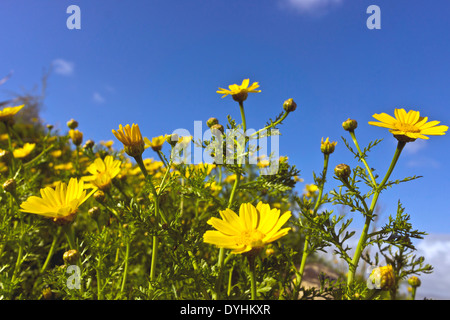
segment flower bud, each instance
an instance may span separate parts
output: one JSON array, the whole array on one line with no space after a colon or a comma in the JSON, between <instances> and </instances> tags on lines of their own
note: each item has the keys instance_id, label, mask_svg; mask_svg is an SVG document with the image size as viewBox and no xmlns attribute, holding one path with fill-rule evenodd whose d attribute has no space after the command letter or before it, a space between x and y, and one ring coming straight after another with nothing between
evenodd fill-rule
<instances>
[{"instance_id":1,"label":"flower bud","mask_svg":"<svg viewBox=\"0 0 450 320\"><path fill-rule=\"evenodd\" d=\"M64 262L68 265L72 265L76 264L80 256L79 252L76 250L74 249L66 251L63 255L63 258Z\"/></svg>"},{"instance_id":2,"label":"flower bud","mask_svg":"<svg viewBox=\"0 0 450 320\"><path fill-rule=\"evenodd\" d=\"M340 164L336 166L334 170L336 177L337 177L342 180L347 180L351 173L351 170L349 166L345 164Z\"/></svg>"},{"instance_id":3,"label":"flower bud","mask_svg":"<svg viewBox=\"0 0 450 320\"><path fill-rule=\"evenodd\" d=\"M75 130L78 126L78 122L73 119L72 119L68 121L67 124L68 127L73 130L74 128Z\"/></svg>"},{"instance_id":4,"label":"flower bud","mask_svg":"<svg viewBox=\"0 0 450 320\"><path fill-rule=\"evenodd\" d=\"M96 220L97 220L99 216L101 213L101 209L99 207L95 206L91 208L88 211L89 216L93 219Z\"/></svg>"},{"instance_id":5,"label":"flower bud","mask_svg":"<svg viewBox=\"0 0 450 320\"><path fill-rule=\"evenodd\" d=\"M357 121L349 118L350 119L348 119L342 123L344 130L349 131L354 131L357 127Z\"/></svg>"},{"instance_id":6,"label":"flower bud","mask_svg":"<svg viewBox=\"0 0 450 320\"><path fill-rule=\"evenodd\" d=\"M288 112L292 112L296 110L297 106L297 105L291 97L290 99L286 100L283 104L283 106L284 110Z\"/></svg>"},{"instance_id":7,"label":"flower bud","mask_svg":"<svg viewBox=\"0 0 450 320\"><path fill-rule=\"evenodd\" d=\"M169 143L173 148L176 145L179 139L179 138L178 134L174 133L175 134L166 135L166 142Z\"/></svg>"},{"instance_id":8,"label":"flower bud","mask_svg":"<svg viewBox=\"0 0 450 320\"><path fill-rule=\"evenodd\" d=\"M105 193L101 190L97 190L94 194L93 196L96 201L100 203L104 203L106 199L106 197Z\"/></svg>"},{"instance_id":9,"label":"flower bud","mask_svg":"<svg viewBox=\"0 0 450 320\"><path fill-rule=\"evenodd\" d=\"M90 149L94 147L95 143L93 140L87 140L84 145L83 148L86 149Z\"/></svg>"},{"instance_id":10,"label":"flower bud","mask_svg":"<svg viewBox=\"0 0 450 320\"><path fill-rule=\"evenodd\" d=\"M215 124L210 127L211 131L213 134L217 134L217 131L219 131L223 134L224 133L224 129L223 125L219 124Z\"/></svg>"},{"instance_id":11,"label":"flower bud","mask_svg":"<svg viewBox=\"0 0 450 320\"><path fill-rule=\"evenodd\" d=\"M395 277L392 266L390 265L389 265L381 267L375 268L372 272L369 277L369 281L371 282L375 289L379 289L385 291L391 289L395 284Z\"/></svg>"},{"instance_id":12,"label":"flower bud","mask_svg":"<svg viewBox=\"0 0 450 320\"><path fill-rule=\"evenodd\" d=\"M15 193L16 187L16 183L15 179L11 178L10 178L3 183L3 187L4 191L11 193Z\"/></svg>"},{"instance_id":13,"label":"flower bud","mask_svg":"<svg viewBox=\"0 0 450 320\"><path fill-rule=\"evenodd\" d=\"M334 152L337 142L329 142L329 138L327 138L324 142L322 137L321 144L321 152L327 155L328 154L330 154Z\"/></svg>"},{"instance_id":14,"label":"flower bud","mask_svg":"<svg viewBox=\"0 0 450 320\"><path fill-rule=\"evenodd\" d=\"M75 146L77 146L81 145L83 138L83 133L78 130L71 129L69 132L69 135L72 140L72 141Z\"/></svg>"},{"instance_id":15,"label":"flower bud","mask_svg":"<svg viewBox=\"0 0 450 320\"><path fill-rule=\"evenodd\" d=\"M412 276L408 279L408 283L411 287L415 288L420 287L421 283L420 279L416 276Z\"/></svg>"},{"instance_id":16,"label":"flower bud","mask_svg":"<svg viewBox=\"0 0 450 320\"><path fill-rule=\"evenodd\" d=\"M213 118L209 118L206 123L209 128L210 128L214 125L219 124L219 122L217 118L211 117Z\"/></svg>"},{"instance_id":17,"label":"flower bud","mask_svg":"<svg viewBox=\"0 0 450 320\"><path fill-rule=\"evenodd\" d=\"M51 124L47 124L46 126L48 130L52 130L54 127L55 126Z\"/></svg>"}]
</instances>

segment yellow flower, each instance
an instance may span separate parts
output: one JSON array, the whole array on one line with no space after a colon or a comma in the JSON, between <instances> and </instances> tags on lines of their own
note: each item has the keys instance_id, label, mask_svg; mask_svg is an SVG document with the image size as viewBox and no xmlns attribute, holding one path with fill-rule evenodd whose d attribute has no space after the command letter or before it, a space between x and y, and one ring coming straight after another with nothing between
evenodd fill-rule
<instances>
[{"instance_id":1,"label":"yellow flower","mask_svg":"<svg viewBox=\"0 0 450 320\"><path fill-rule=\"evenodd\" d=\"M70 130L69 131L69 135L74 145L78 146L81 145L83 138L83 133L76 129L72 129Z\"/></svg>"},{"instance_id":2,"label":"yellow flower","mask_svg":"<svg viewBox=\"0 0 450 320\"><path fill-rule=\"evenodd\" d=\"M321 152L325 154L330 154L334 152L337 142L330 142L328 136L327 139L324 141L322 137L321 144Z\"/></svg>"},{"instance_id":3,"label":"yellow flower","mask_svg":"<svg viewBox=\"0 0 450 320\"><path fill-rule=\"evenodd\" d=\"M35 143L25 143L23 147L22 148L18 148L13 151L13 154L15 158L21 158L21 159L26 157L33 151L35 147Z\"/></svg>"},{"instance_id":4,"label":"yellow flower","mask_svg":"<svg viewBox=\"0 0 450 320\"><path fill-rule=\"evenodd\" d=\"M433 121L427 122L428 117L421 117L420 112L411 110L407 112L403 109L395 109L395 118L385 113L376 114L372 116L381 122L369 122L369 124L390 129L389 131L400 141L409 142L414 141L418 138L425 139L430 139L425 135L444 135L448 128L449 127L443 125L437 126L441 121Z\"/></svg>"},{"instance_id":5,"label":"yellow flower","mask_svg":"<svg viewBox=\"0 0 450 320\"><path fill-rule=\"evenodd\" d=\"M318 186L314 184L310 184L305 186L305 193L306 197L313 197L318 190L319 190Z\"/></svg>"},{"instance_id":6,"label":"yellow flower","mask_svg":"<svg viewBox=\"0 0 450 320\"><path fill-rule=\"evenodd\" d=\"M232 249L234 254L240 254L252 251L257 251L262 248L267 244L277 240L287 234L291 228L281 228L288 220L291 216L290 210L280 216L280 210L275 208L271 209L269 204L259 202L256 207L249 203L244 203L240 205L239 216L229 208L220 212L222 219L213 217L208 220L208 223L218 230L210 230L206 231L203 237L205 243L213 244L220 248Z\"/></svg>"},{"instance_id":7,"label":"yellow flower","mask_svg":"<svg viewBox=\"0 0 450 320\"><path fill-rule=\"evenodd\" d=\"M17 114L24 106L25 105L19 105L21 106L11 107L6 107L0 111L0 121L5 122L6 122L12 119L16 113Z\"/></svg>"},{"instance_id":8,"label":"yellow flower","mask_svg":"<svg viewBox=\"0 0 450 320\"><path fill-rule=\"evenodd\" d=\"M128 124L124 127L119 124L119 131L111 130L117 139L123 143L125 151L129 156L134 157L140 156L144 152L145 146L138 124L132 124L131 128Z\"/></svg>"},{"instance_id":9,"label":"yellow flower","mask_svg":"<svg viewBox=\"0 0 450 320\"><path fill-rule=\"evenodd\" d=\"M395 276L392 265L385 265L387 266L379 267L375 268L371 273L369 277L369 282L375 289L388 290L394 286L395 284Z\"/></svg>"},{"instance_id":10,"label":"yellow flower","mask_svg":"<svg viewBox=\"0 0 450 320\"><path fill-rule=\"evenodd\" d=\"M21 204L21 211L44 216L48 218L52 218L54 222L64 223L71 222L74 218L80 205L90 197L94 190L87 195L85 190L83 181L79 181L75 178L71 178L68 184L61 182L57 183L55 188L46 187L40 190L41 197L33 196L29 197L26 201Z\"/></svg>"},{"instance_id":11,"label":"yellow flower","mask_svg":"<svg viewBox=\"0 0 450 320\"><path fill-rule=\"evenodd\" d=\"M86 169L92 175L83 177L83 181L90 182L90 185L88 182L87 187L96 188L103 190L107 190L110 186L112 181L120 172L121 160L115 160L111 155L107 155L104 159L98 158Z\"/></svg>"},{"instance_id":12,"label":"yellow flower","mask_svg":"<svg viewBox=\"0 0 450 320\"><path fill-rule=\"evenodd\" d=\"M159 151L161 150L163 145L166 140L166 135L164 136L153 137L151 141L146 137L144 137L145 146L146 148L150 147L155 151Z\"/></svg>"},{"instance_id":13,"label":"yellow flower","mask_svg":"<svg viewBox=\"0 0 450 320\"><path fill-rule=\"evenodd\" d=\"M260 90L256 90L259 86L258 82L254 82L249 88L249 79L244 79L241 85L234 84L230 85L229 86L229 90L221 88L216 93L223 94L222 98L223 98L228 95L231 95L234 100L238 102L242 102L246 100L249 92L256 93L258 93L262 91Z\"/></svg>"}]
</instances>

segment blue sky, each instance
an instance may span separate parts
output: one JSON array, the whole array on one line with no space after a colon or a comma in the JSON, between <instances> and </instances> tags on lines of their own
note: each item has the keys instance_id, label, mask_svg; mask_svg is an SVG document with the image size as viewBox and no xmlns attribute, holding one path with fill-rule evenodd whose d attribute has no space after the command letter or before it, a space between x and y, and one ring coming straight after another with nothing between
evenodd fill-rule
<instances>
[{"instance_id":1,"label":"blue sky","mask_svg":"<svg viewBox=\"0 0 450 320\"><path fill-rule=\"evenodd\" d=\"M351 0L254 0L228 1L172 0L158 1L144 0L123 1L1 0L0 7L1 77L13 70L13 75L0 89L0 98L7 97L9 91L18 91L38 85L45 69L54 68L50 77L42 118L65 131L65 123L72 118L78 120L85 137L98 141L115 139L110 130L118 128L119 124L138 123L143 134L149 137L171 132L179 127L194 131L194 121L205 121L214 115L224 124L228 114L240 119L238 107L231 98L221 99L216 90L247 78L260 84L261 93L251 95L246 102L247 127L258 129L280 112L284 99L293 98L299 106L281 126L280 153L289 156L290 162L299 168L305 183L312 183L312 171L321 171L320 141L323 136L339 142L330 162L331 168L340 163L357 164L342 143L341 136L348 137L340 124L350 116L358 121L357 135L362 146L375 139L385 139L370 155L368 162L382 175L387 169L395 148L395 140L387 130L367 125L374 113L393 113L395 107L418 110L431 120L439 120L447 126L450 122L449 102L450 98L450 22L448 18L450 3L446 0L423 1ZM450 217L446 199L450 185L450 174L448 168L449 136L441 136L408 144L391 178L395 179L422 174L422 179L395 187L382 195L379 202L384 210L383 217L396 209L397 199L401 200L415 227L448 241L446 235L450 233ZM70 30L66 27L67 7L73 3L81 8L81 30ZM366 25L368 5L377 4L381 10L381 30L369 30ZM440 245L441 254L448 255L448 247Z\"/></svg>"}]
</instances>

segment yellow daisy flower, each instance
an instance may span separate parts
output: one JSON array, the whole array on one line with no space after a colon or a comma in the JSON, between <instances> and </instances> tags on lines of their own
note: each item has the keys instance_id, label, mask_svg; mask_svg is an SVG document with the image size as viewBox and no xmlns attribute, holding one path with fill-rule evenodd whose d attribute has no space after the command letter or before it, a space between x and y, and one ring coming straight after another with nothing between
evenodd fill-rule
<instances>
[{"instance_id":1,"label":"yellow daisy flower","mask_svg":"<svg viewBox=\"0 0 450 320\"><path fill-rule=\"evenodd\" d=\"M305 187L305 193L306 197L313 197L315 194L319 189L317 185L313 184L308 185L308 183Z\"/></svg>"},{"instance_id":2,"label":"yellow daisy flower","mask_svg":"<svg viewBox=\"0 0 450 320\"><path fill-rule=\"evenodd\" d=\"M29 197L26 201L21 204L20 211L40 215L48 218L52 218L54 222L65 223L73 221L79 206L91 196L94 190L87 195L85 190L83 181L79 181L75 178L71 178L68 184L61 182L57 183L55 188L46 187L40 190L41 197L33 196Z\"/></svg>"},{"instance_id":3,"label":"yellow daisy flower","mask_svg":"<svg viewBox=\"0 0 450 320\"><path fill-rule=\"evenodd\" d=\"M400 141L407 142L415 141L417 138L424 139L430 139L425 135L444 135L448 128L449 127L443 125L437 126L441 121L433 121L427 122L428 117L421 117L419 111L411 110L407 112L403 109L395 109L395 118L385 113L378 114L374 114L373 117L381 122L376 122L370 121L369 124L390 129L389 131Z\"/></svg>"},{"instance_id":4,"label":"yellow daisy flower","mask_svg":"<svg viewBox=\"0 0 450 320\"><path fill-rule=\"evenodd\" d=\"M139 156L143 153L145 148L145 144L138 125L133 123L131 127L128 124L124 127L119 124L119 131L111 130L117 139L123 143L125 151L129 156L134 157Z\"/></svg>"},{"instance_id":5,"label":"yellow daisy flower","mask_svg":"<svg viewBox=\"0 0 450 320\"><path fill-rule=\"evenodd\" d=\"M107 155L104 159L98 158L86 169L92 175L83 177L82 180L88 183L86 187L97 188L103 190L107 190L110 186L112 181L120 172L121 160L115 160L111 155Z\"/></svg>"},{"instance_id":6,"label":"yellow daisy flower","mask_svg":"<svg viewBox=\"0 0 450 320\"><path fill-rule=\"evenodd\" d=\"M5 122L6 122L12 119L16 113L17 114L24 106L25 105L19 105L21 106L11 107L5 107L4 109L0 110L0 121Z\"/></svg>"},{"instance_id":7,"label":"yellow daisy flower","mask_svg":"<svg viewBox=\"0 0 450 320\"><path fill-rule=\"evenodd\" d=\"M36 145L34 144L36 143L25 143L23 147L22 148L18 148L13 151L13 154L15 158L19 158L22 159L28 156L34 149Z\"/></svg>"},{"instance_id":8,"label":"yellow daisy flower","mask_svg":"<svg viewBox=\"0 0 450 320\"><path fill-rule=\"evenodd\" d=\"M241 85L234 84L230 85L229 86L229 90L221 88L216 93L223 94L222 98L223 98L228 95L231 95L234 100L241 103L242 102L246 100L249 92L254 93L258 93L262 91L260 90L256 90L259 86L258 82L254 82L249 88L249 79L244 79Z\"/></svg>"},{"instance_id":9,"label":"yellow daisy flower","mask_svg":"<svg viewBox=\"0 0 450 320\"><path fill-rule=\"evenodd\" d=\"M221 219L213 217L208 220L208 223L218 230L210 230L206 231L203 237L205 243L213 244L220 248L232 249L234 254L240 254L252 251L257 251L262 248L267 244L277 240L287 234L291 228L281 228L288 220L291 216L290 210L281 215L279 210L275 208L271 209L269 204L259 202L256 207L249 203L243 203L240 207L239 216L233 211L229 209L220 211Z\"/></svg>"},{"instance_id":10,"label":"yellow daisy flower","mask_svg":"<svg viewBox=\"0 0 450 320\"><path fill-rule=\"evenodd\" d=\"M150 147L155 151L159 151L161 150L163 145L166 140L166 135L164 136L160 135L162 136L154 137L153 137L151 141L146 137L144 137L145 147L146 148Z\"/></svg>"}]
</instances>

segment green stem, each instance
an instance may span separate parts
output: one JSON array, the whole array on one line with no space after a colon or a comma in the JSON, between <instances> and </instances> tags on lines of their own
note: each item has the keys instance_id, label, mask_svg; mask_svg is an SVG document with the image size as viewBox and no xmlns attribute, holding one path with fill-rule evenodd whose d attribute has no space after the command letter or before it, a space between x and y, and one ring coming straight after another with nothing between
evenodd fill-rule
<instances>
[{"instance_id":1,"label":"green stem","mask_svg":"<svg viewBox=\"0 0 450 320\"><path fill-rule=\"evenodd\" d=\"M154 235L153 238L152 252L152 256L150 274L150 281L149 286L151 289L151 283L155 280L156 268L157 257L158 243L158 236ZM156 223L158 223L159 217L159 203L158 194L152 182L150 183L151 190L154 198L155 212ZM142 155L134 157L137 163L145 177L146 180L149 176L142 159Z\"/></svg>"},{"instance_id":2,"label":"green stem","mask_svg":"<svg viewBox=\"0 0 450 320\"><path fill-rule=\"evenodd\" d=\"M256 277L255 258L256 257L252 255L247 257L248 258L249 268L249 272L251 284L251 300L257 300L257 294Z\"/></svg>"},{"instance_id":3,"label":"green stem","mask_svg":"<svg viewBox=\"0 0 450 320\"><path fill-rule=\"evenodd\" d=\"M225 255L225 249L220 247L219 252L218 264L219 268L218 276L216 284L216 288L214 296L215 300L220 298L220 290L222 282L223 276L224 261ZM240 180L240 174L236 172L236 180L235 180L231 191L229 200L228 204L228 208L231 208L233 203L234 199ZM244 137L247 129L245 114L243 102L239 102L241 116L242 120L243 131ZM244 142L244 150L245 152L247 139L245 137ZM242 168L242 164L238 162L238 166Z\"/></svg>"},{"instance_id":4,"label":"green stem","mask_svg":"<svg viewBox=\"0 0 450 320\"><path fill-rule=\"evenodd\" d=\"M395 152L389 168L384 178L375 190L369 210L365 214L365 223L357 246L351 263L349 267L349 271L347 279L347 285L349 286L353 283L355 274L362 252L365 247L368 236L369 227L373 217L373 213L379 196L384 186L392 173L395 166L404 147L406 143L399 141Z\"/></svg>"},{"instance_id":5,"label":"green stem","mask_svg":"<svg viewBox=\"0 0 450 320\"><path fill-rule=\"evenodd\" d=\"M127 278L128 266L129 255L130 247L130 242L132 242L128 239L127 239L125 256L124 263L125 263L124 266L123 276L121 288L121 294L124 290Z\"/></svg>"},{"instance_id":6,"label":"green stem","mask_svg":"<svg viewBox=\"0 0 450 320\"><path fill-rule=\"evenodd\" d=\"M288 116L289 113L290 112L286 111L281 118L277 121L255 132L249 136L249 138L253 138L252 137L257 135L264 131L265 131L273 127L274 127L279 124Z\"/></svg>"},{"instance_id":7,"label":"green stem","mask_svg":"<svg viewBox=\"0 0 450 320\"><path fill-rule=\"evenodd\" d=\"M317 212L317 211L320 206L322 200L324 187L328 168L329 158L329 154L324 154L324 162L323 167L322 176L319 187L319 194L316 200L315 206L313 212L314 216ZM310 235L308 233L305 238L304 246L303 251L301 263L296 278L297 282L296 284L296 288L300 288L301 283L307 258L309 255L309 249L308 251ZM297 290L295 290L295 295L297 294Z\"/></svg>"},{"instance_id":8,"label":"green stem","mask_svg":"<svg viewBox=\"0 0 450 320\"><path fill-rule=\"evenodd\" d=\"M43 273L46 269L52 257L53 256L57 241L61 232L61 228L59 228L57 234L56 233L53 237L53 240L51 245L46 259L41 269L41 273Z\"/></svg>"},{"instance_id":9,"label":"green stem","mask_svg":"<svg viewBox=\"0 0 450 320\"><path fill-rule=\"evenodd\" d=\"M368 173L375 188L377 188L377 184L371 169L367 162L363 156L360 148L355 135L354 131L350 131L350 134L353 141L358 151L359 157L365 166Z\"/></svg>"}]
</instances>

